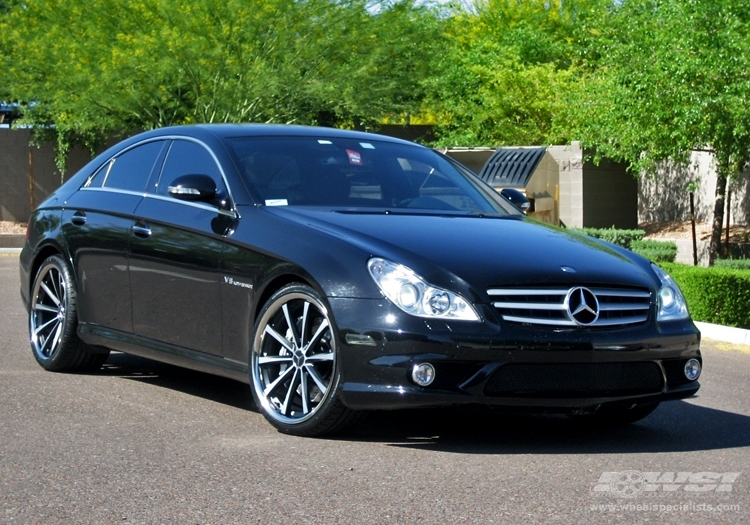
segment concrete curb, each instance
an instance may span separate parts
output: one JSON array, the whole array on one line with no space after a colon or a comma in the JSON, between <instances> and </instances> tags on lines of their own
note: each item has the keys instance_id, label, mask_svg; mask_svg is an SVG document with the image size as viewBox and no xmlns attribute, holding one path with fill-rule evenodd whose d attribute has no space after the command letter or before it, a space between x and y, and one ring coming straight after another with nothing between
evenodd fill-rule
<instances>
[{"instance_id":1,"label":"concrete curb","mask_svg":"<svg viewBox=\"0 0 750 525\"><path fill-rule=\"evenodd\" d=\"M26 239L24 234L0 234L0 248L4 249L9 248L22 248L24 245Z\"/></svg>"},{"instance_id":2,"label":"concrete curb","mask_svg":"<svg viewBox=\"0 0 750 525\"><path fill-rule=\"evenodd\" d=\"M750 345L750 330L701 322L695 322L696 327L700 330L703 337L720 341L736 344Z\"/></svg>"},{"instance_id":3,"label":"concrete curb","mask_svg":"<svg viewBox=\"0 0 750 525\"><path fill-rule=\"evenodd\" d=\"M23 249L19 248L0 248L0 255L19 255Z\"/></svg>"}]
</instances>

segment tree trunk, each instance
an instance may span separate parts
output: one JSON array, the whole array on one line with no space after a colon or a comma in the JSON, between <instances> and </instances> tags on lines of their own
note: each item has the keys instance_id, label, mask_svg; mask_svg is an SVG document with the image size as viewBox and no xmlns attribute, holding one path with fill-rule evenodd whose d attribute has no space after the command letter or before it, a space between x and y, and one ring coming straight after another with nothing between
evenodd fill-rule
<instances>
[{"instance_id":1,"label":"tree trunk","mask_svg":"<svg viewBox=\"0 0 750 525\"><path fill-rule=\"evenodd\" d=\"M727 182L727 177L722 174L723 170L719 169L717 175L717 183L715 195L715 204L713 218L711 239L709 249L709 266L713 266L714 262L719 256L721 244L721 235L723 222L725 201Z\"/></svg>"}]
</instances>

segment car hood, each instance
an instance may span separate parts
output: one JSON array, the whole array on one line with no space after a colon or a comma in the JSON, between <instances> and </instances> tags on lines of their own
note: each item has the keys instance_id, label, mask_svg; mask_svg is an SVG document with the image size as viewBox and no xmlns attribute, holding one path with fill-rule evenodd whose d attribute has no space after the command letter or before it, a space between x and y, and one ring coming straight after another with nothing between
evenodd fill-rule
<instances>
[{"instance_id":1,"label":"car hood","mask_svg":"<svg viewBox=\"0 0 750 525\"><path fill-rule=\"evenodd\" d=\"M525 286L613 285L653 289L657 284L647 261L634 254L583 235L568 232L527 218L410 213L342 211L279 207L267 209L272 213L316 229L357 246L371 256L381 257L406 265L435 285L467 287L483 298L487 288L499 286Z\"/></svg>"}]
</instances>

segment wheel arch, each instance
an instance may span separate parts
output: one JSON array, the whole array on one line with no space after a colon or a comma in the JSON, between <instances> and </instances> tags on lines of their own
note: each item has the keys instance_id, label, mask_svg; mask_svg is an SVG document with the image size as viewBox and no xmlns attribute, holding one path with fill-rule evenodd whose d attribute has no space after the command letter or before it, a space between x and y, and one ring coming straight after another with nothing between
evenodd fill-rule
<instances>
[{"instance_id":1,"label":"wheel arch","mask_svg":"<svg viewBox=\"0 0 750 525\"><path fill-rule=\"evenodd\" d=\"M65 257L63 250L56 244L48 243L39 247L35 255L29 268L29 281L27 284L28 288L26 291L30 299L36 276L43 262L48 258L55 255L60 256L70 268L70 262L67 257ZM72 278L77 278L71 267Z\"/></svg>"},{"instance_id":2,"label":"wheel arch","mask_svg":"<svg viewBox=\"0 0 750 525\"><path fill-rule=\"evenodd\" d=\"M294 273L285 273L274 277L265 284L255 303L255 309L252 316L253 326L257 320L263 307L273 294L282 288L293 283L297 283L307 285L313 288L323 297L322 290L310 279Z\"/></svg>"}]
</instances>

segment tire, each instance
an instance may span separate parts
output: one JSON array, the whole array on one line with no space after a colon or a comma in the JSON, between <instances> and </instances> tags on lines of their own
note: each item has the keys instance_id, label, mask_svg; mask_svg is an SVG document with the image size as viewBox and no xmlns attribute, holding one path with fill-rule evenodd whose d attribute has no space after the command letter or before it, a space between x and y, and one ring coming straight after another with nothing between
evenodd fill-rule
<instances>
[{"instance_id":1,"label":"tire","mask_svg":"<svg viewBox=\"0 0 750 525\"><path fill-rule=\"evenodd\" d=\"M648 416L659 406L659 402L641 404L627 409L621 409L605 411L600 413L580 414L571 414L570 417L580 423L601 426L618 426L630 424L638 421Z\"/></svg>"},{"instance_id":2,"label":"tire","mask_svg":"<svg viewBox=\"0 0 750 525\"><path fill-rule=\"evenodd\" d=\"M58 372L91 371L99 369L108 357L109 351L89 351L77 336L77 297L75 285L71 272L62 258L56 255L48 258L41 265L34 280L29 307L29 324L31 349L36 360L45 370Z\"/></svg>"},{"instance_id":3,"label":"tire","mask_svg":"<svg viewBox=\"0 0 750 525\"><path fill-rule=\"evenodd\" d=\"M249 359L251 388L257 407L268 421L281 432L301 436L312 436L330 434L341 430L355 419L356 413L344 406L338 398L340 379L336 332L327 309L318 293L309 286L298 284L290 284L277 291L262 308L255 326L255 333Z\"/></svg>"}]
</instances>

